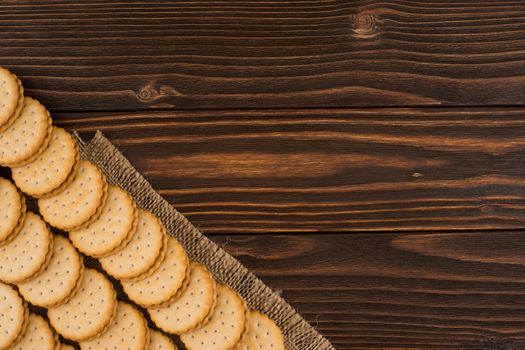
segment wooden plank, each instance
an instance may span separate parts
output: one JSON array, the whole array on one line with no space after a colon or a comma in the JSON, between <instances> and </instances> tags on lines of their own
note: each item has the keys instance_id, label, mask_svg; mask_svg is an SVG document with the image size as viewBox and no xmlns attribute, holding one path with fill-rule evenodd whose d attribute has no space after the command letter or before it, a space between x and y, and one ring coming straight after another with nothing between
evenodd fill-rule
<instances>
[{"instance_id":1,"label":"wooden plank","mask_svg":"<svg viewBox=\"0 0 525 350\"><path fill-rule=\"evenodd\" d=\"M278 110L253 111L196 111L128 113L55 114L55 121L69 130L78 129L85 137L100 128L169 201L207 233L236 233L282 231L351 231L485 229L524 228L525 222L525 108L451 109L433 109Z\"/></svg>"},{"instance_id":2,"label":"wooden plank","mask_svg":"<svg viewBox=\"0 0 525 350\"><path fill-rule=\"evenodd\" d=\"M372 0L350 1L327 0L267 1L119 1L93 0L82 2L71 0L22 1L5 0L0 3L0 64L12 69L23 78L29 94L40 99L53 110L119 110L229 108L286 108L379 106L480 105L523 105L525 98L525 4L520 1L444 1Z\"/></svg>"},{"instance_id":3,"label":"wooden plank","mask_svg":"<svg viewBox=\"0 0 525 350\"><path fill-rule=\"evenodd\" d=\"M525 259L525 231L501 231L497 232L471 232L431 234L364 234L348 235L336 234L314 235L235 235L213 236L214 240L239 259L273 288L277 290L316 327L331 340L338 350L357 349L473 349L525 349Z\"/></svg>"}]
</instances>

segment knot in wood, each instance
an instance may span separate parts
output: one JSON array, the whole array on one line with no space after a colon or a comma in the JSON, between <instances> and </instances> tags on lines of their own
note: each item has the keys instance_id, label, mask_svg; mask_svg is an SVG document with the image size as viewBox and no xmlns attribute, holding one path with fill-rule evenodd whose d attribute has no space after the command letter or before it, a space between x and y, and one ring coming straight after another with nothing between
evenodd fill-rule
<instances>
[{"instance_id":1,"label":"knot in wood","mask_svg":"<svg viewBox=\"0 0 525 350\"><path fill-rule=\"evenodd\" d=\"M360 38L368 38L373 37L378 34L377 19L375 15L369 12L363 12L365 13L360 13L352 16L352 30L354 33L353 37Z\"/></svg>"},{"instance_id":2,"label":"knot in wood","mask_svg":"<svg viewBox=\"0 0 525 350\"><path fill-rule=\"evenodd\" d=\"M159 92L151 85L153 84L149 84L140 88L137 94L137 98L143 102L148 102L153 100L157 98L159 94Z\"/></svg>"},{"instance_id":3,"label":"knot in wood","mask_svg":"<svg viewBox=\"0 0 525 350\"><path fill-rule=\"evenodd\" d=\"M146 103L150 102L155 101L162 98L172 96L183 96L183 94L178 91L170 85L160 85L157 89L158 82L152 80L145 85L140 88L136 94L137 99L141 101Z\"/></svg>"}]
</instances>

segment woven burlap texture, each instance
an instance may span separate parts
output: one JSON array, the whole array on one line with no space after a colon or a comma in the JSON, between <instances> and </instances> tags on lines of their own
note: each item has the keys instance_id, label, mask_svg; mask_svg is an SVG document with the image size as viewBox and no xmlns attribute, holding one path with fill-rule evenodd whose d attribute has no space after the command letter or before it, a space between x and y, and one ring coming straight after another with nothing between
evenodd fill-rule
<instances>
[{"instance_id":1,"label":"woven burlap texture","mask_svg":"<svg viewBox=\"0 0 525 350\"><path fill-rule=\"evenodd\" d=\"M169 203L161 197L145 179L124 156L101 132L97 132L93 138L87 144L76 132L74 135L77 141L82 157L95 163L107 177L109 182L122 188L130 193L139 207L146 209L158 216L166 227L168 232L182 244L191 259L205 265L219 282L229 285L243 297L251 308L267 314L277 322L284 334L287 350L335 350L328 340L318 333L297 311L253 274L248 271L240 262L207 238L179 212Z\"/></svg>"}]
</instances>

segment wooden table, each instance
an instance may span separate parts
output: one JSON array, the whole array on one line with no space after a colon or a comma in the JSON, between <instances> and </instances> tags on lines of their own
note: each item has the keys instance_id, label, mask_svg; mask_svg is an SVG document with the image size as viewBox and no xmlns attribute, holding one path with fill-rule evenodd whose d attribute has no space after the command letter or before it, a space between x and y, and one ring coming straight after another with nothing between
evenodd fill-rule
<instances>
[{"instance_id":1,"label":"wooden table","mask_svg":"<svg viewBox=\"0 0 525 350\"><path fill-rule=\"evenodd\" d=\"M167 199L203 231L239 259L288 300L339 349L525 349L525 7L524 1L448 1L242 0L121 1L109 0L3 0L0 4L0 63L22 77L27 93L47 105L59 125L88 137L100 128Z\"/></svg>"}]
</instances>

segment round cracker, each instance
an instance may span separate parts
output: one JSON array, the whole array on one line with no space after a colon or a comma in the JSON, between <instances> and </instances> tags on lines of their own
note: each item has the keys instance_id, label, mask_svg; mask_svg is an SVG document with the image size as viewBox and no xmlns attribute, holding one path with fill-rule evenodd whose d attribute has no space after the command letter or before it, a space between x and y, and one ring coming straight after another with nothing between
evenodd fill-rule
<instances>
[{"instance_id":1,"label":"round cracker","mask_svg":"<svg viewBox=\"0 0 525 350\"><path fill-rule=\"evenodd\" d=\"M32 161L36 157L45 150L50 141L52 128L50 115L43 105L36 100L29 97L24 97L24 106L19 117L6 129L0 133L0 165L12 167L22 165Z\"/></svg>"},{"instance_id":2,"label":"round cracker","mask_svg":"<svg viewBox=\"0 0 525 350\"><path fill-rule=\"evenodd\" d=\"M252 311L248 313L245 333L240 343L236 346L235 350L258 350L262 349L285 350L284 339L281 331L274 321L268 317L268 316L256 311Z\"/></svg>"},{"instance_id":3,"label":"round cracker","mask_svg":"<svg viewBox=\"0 0 525 350\"><path fill-rule=\"evenodd\" d=\"M188 276L189 270L189 260L183 248L174 237L169 237L166 257L157 270L151 275L142 280L134 281L122 281L122 285L124 290L131 300L146 308L156 307L166 303L181 293Z\"/></svg>"},{"instance_id":4,"label":"round cracker","mask_svg":"<svg viewBox=\"0 0 525 350\"><path fill-rule=\"evenodd\" d=\"M141 312L131 305L119 301L116 314L112 323L105 332L89 341L80 342L80 348L83 350L104 350L108 349L117 350L141 350L146 349L149 341L149 330L145 319Z\"/></svg>"},{"instance_id":5,"label":"round cracker","mask_svg":"<svg viewBox=\"0 0 525 350\"><path fill-rule=\"evenodd\" d=\"M0 67L0 132L8 127L19 117L23 104L23 88L20 82L16 76L5 68Z\"/></svg>"},{"instance_id":6,"label":"round cracker","mask_svg":"<svg viewBox=\"0 0 525 350\"><path fill-rule=\"evenodd\" d=\"M76 349L72 346L67 344L61 343L60 346L59 350L74 350Z\"/></svg>"},{"instance_id":7,"label":"round cracker","mask_svg":"<svg viewBox=\"0 0 525 350\"><path fill-rule=\"evenodd\" d=\"M44 219L50 224L55 227L68 231L77 229L94 221L98 216L105 202L107 194L107 183L104 176L95 165L86 160L81 160L79 166L76 176L70 184L61 192L51 197L38 199L38 204L40 212Z\"/></svg>"},{"instance_id":8,"label":"round cracker","mask_svg":"<svg viewBox=\"0 0 525 350\"><path fill-rule=\"evenodd\" d=\"M75 341L84 341L94 337L101 333L110 325L115 313L117 304L116 293L111 283L103 274L92 269L86 269L78 292L67 302L57 307L48 308L48 316L53 327L56 331L66 338Z\"/></svg>"},{"instance_id":9,"label":"round cracker","mask_svg":"<svg viewBox=\"0 0 525 350\"><path fill-rule=\"evenodd\" d=\"M137 228L130 242L121 250L115 254L104 257L99 259L102 266L107 273L120 280L130 280L139 278L149 274L160 263L159 259L163 258L162 254L167 250L167 238L160 220L151 213L139 208Z\"/></svg>"},{"instance_id":10,"label":"round cracker","mask_svg":"<svg viewBox=\"0 0 525 350\"><path fill-rule=\"evenodd\" d=\"M208 322L203 325L199 328L183 334L180 337L188 350L206 350L210 349L219 350L227 350L233 348L240 340L243 334L245 328L246 314L247 312L245 304L241 297L229 287L224 285L217 285L217 299L215 308Z\"/></svg>"},{"instance_id":11,"label":"round cracker","mask_svg":"<svg viewBox=\"0 0 525 350\"><path fill-rule=\"evenodd\" d=\"M150 308L148 311L154 323L161 329L169 333L178 334L184 333L197 327L208 318L215 304L216 296L216 285L211 274L207 271L205 267L193 261L190 265L190 270L189 283L178 299L165 306L158 308Z\"/></svg>"},{"instance_id":12,"label":"round cracker","mask_svg":"<svg viewBox=\"0 0 525 350\"><path fill-rule=\"evenodd\" d=\"M0 128L0 132L2 132L12 125L19 117L24 106L24 89L21 82L17 77L17 81L19 98L18 96L18 104L14 112L7 122L2 126Z\"/></svg>"},{"instance_id":13,"label":"round cracker","mask_svg":"<svg viewBox=\"0 0 525 350\"><path fill-rule=\"evenodd\" d=\"M24 301L12 286L0 282L0 349L6 349L20 340L23 335L27 325L28 315L28 311L26 303Z\"/></svg>"},{"instance_id":14,"label":"round cracker","mask_svg":"<svg viewBox=\"0 0 525 350\"><path fill-rule=\"evenodd\" d=\"M53 236L53 254L49 262L44 270L34 278L26 282L18 284L18 288L24 299L35 305L43 307L49 307L58 305L66 301L75 291L80 283L84 268L83 262L81 257L68 239L58 235Z\"/></svg>"},{"instance_id":15,"label":"round cracker","mask_svg":"<svg viewBox=\"0 0 525 350\"><path fill-rule=\"evenodd\" d=\"M0 245L6 244L13 239L18 233L22 225L26 210L25 203L25 198L20 193L13 183L4 178L0 178Z\"/></svg>"},{"instance_id":16,"label":"round cracker","mask_svg":"<svg viewBox=\"0 0 525 350\"><path fill-rule=\"evenodd\" d=\"M59 346L58 337L49 324L43 317L35 314L30 314L29 316L28 325L21 339L12 347L8 350L54 350Z\"/></svg>"},{"instance_id":17,"label":"round cracker","mask_svg":"<svg viewBox=\"0 0 525 350\"><path fill-rule=\"evenodd\" d=\"M0 247L0 280L9 283L17 283L25 281L36 275L44 269L52 256L53 246L53 237L45 222L38 215L31 213L27 213L19 234L10 242Z\"/></svg>"},{"instance_id":18,"label":"round cracker","mask_svg":"<svg viewBox=\"0 0 525 350\"><path fill-rule=\"evenodd\" d=\"M148 350L177 350L177 348L167 335L165 335L160 332L152 330L150 330L150 339L149 343Z\"/></svg>"},{"instance_id":19,"label":"round cracker","mask_svg":"<svg viewBox=\"0 0 525 350\"><path fill-rule=\"evenodd\" d=\"M47 195L59 190L64 183L71 178L70 174L75 170L78 162L79 154L75 142L69 133L60 128L53 127L50 143L46 149L33 161L23 166L12 168L12 177L18 187L27 194L37 198Z\"/></svg>"},{"instance_id":20,"label":"round cracker","mask_svg":"<svg viewBox=\"0 0 525 350\"><path fill-rule=\"evenodd\" d=\"M108 193L106 202L99 217L93 222L83 229L71 231L69 234L70 239L77 249L87 255L98 258L114 254L126 246L132 238L137 226L138 218L138 210L132 198L127 192L116 186L108 186Z\"/></svg>"}]
</instances>

